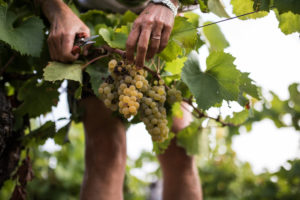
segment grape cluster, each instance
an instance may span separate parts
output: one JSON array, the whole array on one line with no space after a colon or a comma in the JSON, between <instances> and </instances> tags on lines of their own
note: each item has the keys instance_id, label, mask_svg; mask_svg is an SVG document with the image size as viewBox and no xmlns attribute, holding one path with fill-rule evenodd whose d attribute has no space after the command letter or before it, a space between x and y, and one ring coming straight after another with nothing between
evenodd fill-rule
<instances>
[{"instance_id":1,"label":"grape cluster","mask_svg":"<svg viewBox=\"0 0 300 200\"><path fill-rule=\"evenodd\" d=\"M105 82L100 85L99 92L100 96L104 103L107 107L114 111L118 110L125 118L129 118L136 115L140 106L140 100L142 99L143 95L142 91L148 91L148 81L144 78L148 74L143 70L138 70L133 66L129 65L125 65L124 62L118 62L115 60L111 60L108 65L110 74L107 78Z\"/></svg>"},{"instance_id":2,"label":"grape cluster","mask_svg":"<svg viewBox=\"0 0 300 200\"><path fill-rule=\"evenodd\" d=\"M108 70L111 74L106 78L105 82L100 85L99 90L100 97L103 101L106 107L107 107L114 111L118 111L125 118L129 118L138 114L139 113L140 120L144 122L147 130L152 137L152 140L160 142L164 141L168 136L169 129L167 125L167 114L164 105L167 99L167 93L168 95L168 102L175 103L173 102L181 100L181 93L173 88L166 92L163 80L155 81L149 83L147 79L146 80L148 72L143 69L137 69L135 66L126 64L123 61L119 62L113 59L108 63Z\"/></svg>"},{"instance_id":3,"label":"grape cluster","mask_svg":"<svg viewBox=\"0 0 300 200\"><path fill-rule=\"evenodd\" d=\"M167 93L168 94L168 98L167 100L169 104L172 104L176 102L181 102L182 100L182 95L181 91L177 90L177 89L173 87L169 89Z\"/></svg>"}]
</instances>

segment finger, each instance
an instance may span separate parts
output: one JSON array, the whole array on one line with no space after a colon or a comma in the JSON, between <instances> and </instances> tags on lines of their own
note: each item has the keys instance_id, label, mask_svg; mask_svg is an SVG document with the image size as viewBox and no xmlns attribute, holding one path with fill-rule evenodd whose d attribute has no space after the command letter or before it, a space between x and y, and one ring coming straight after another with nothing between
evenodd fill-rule
<instances>
[{"instance_id":1,"label":"finger","mask_svg":"<svg viewBox=\"0 0 300 200\"><path fill-rule=\"evenodd\" d=\"M83 51L83 55L86 56L88 55L89 48L90 49L93 45L94 44L89 44L85 46L84 45Z\"/></svg>"},{"instance_id":2,"label":"finger","mask_svg":"<svg viewBox=\"0 0 300 200\"><path fill-rule=\"evenodd\" d=\"M150 25L145 25L142 30L140 35L137 48L136 65L138 68L142 68L144 65L144 63L148 47L149 43L149 39L152 31L152 26Z\"/></svg>"},{"instance_id":3,"label":"finger","mask_svg":"<svg viewBox=\"0 0 300 200\"><path fill-rule=\"evenodd\" d=\"M60 57L61 61L66 62L71 62L75 60L79 57L79 53L78 53L74 55L73 56L72 51L73 47L75 38L75 34L71 34L67 33L69 34L63 34L61 35L60 46L60 50L61 54Z\"/></svg>"},{"instance_id":4,"label":"finger","mask_svg":"<svg viewBox=\"0 0 300 200\"><path fill-rule=\"evenodd\" d=\"M149 50L148 50L146 58L149 59L153 58L155 54L158 50L160 46L161 34L162 34L163 24L162 22L158 22L155 27L153 32L152 32L150 41Z\"/></svg>"},{"instance_id":5,"label":"finger","mask_svg":"<svg viewBox=\"0 0 300 200\"><path fill-rule=\"evenodd\" d=\"M136 46L136 44L138 40L139 39L141 26L140 25L136 23L137 24L134 24L130 33L127 40L126 45L126 57L130 64L131 63L134 61L134 54Z\"/></svg>"},{"instance_id":6,"label":"finger","mask_svg":"<svg viewBox=\"0 0 300 200\"><path fill-rule=\"evenodd\" d=\"M160 44L160 46L158 52L158 53L162 51L167 45L169 40L172 29L172 27L170 26L164 26L162 33Z\"/></svg>"},{"instance_id":7,"label":"finger","mask_svg":"<svg viewBox=\"0 0 300 200\"><path fill-rule=\"evenodd\" d=\"M47 40L49 52L51 60L55 61L57 60L55 51L56 51L55 45L54 44L53 39L51 35L49 35L48 40Z\"/></svg>"}]
</instances>

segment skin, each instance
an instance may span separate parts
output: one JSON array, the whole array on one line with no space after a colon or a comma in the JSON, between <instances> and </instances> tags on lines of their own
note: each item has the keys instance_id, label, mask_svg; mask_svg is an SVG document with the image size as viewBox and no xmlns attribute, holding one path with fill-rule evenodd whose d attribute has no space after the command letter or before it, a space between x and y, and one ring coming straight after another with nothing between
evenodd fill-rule
<instances>
[{"instance_id":1,"label":"skin","mask_svg":"<svg viewBox=\"0 0 300 200\"><path fill-rule=\"evenodd\" d=\"M124 196L122 192L126 162L126 139L125 128L119 119L112 117L111 111L104 106L103 102L95 97L90 97L79 102L85 111L83 118L85 133L85 168L84 178L81 190L81 199L98 200L122 200ZM145 58L150 59L157 53L163 50L167 44L174 22L174 17L170 9L163 5L155 4L149 4L139 16L134 23L132 31L129 36L126 46L126 53L129 61L134 62L134 54L136 50L136 65L140 67L144 65ZM170 146L164 154L158 156L163 172L164 183L163 200L202 200L201 187L194 158L186 154L185 150L177 146L174 139ZM76 34L80 33L84 33L89 36L90 34L88 27L60 0L39 0L43 11L51 25L50 33L48 39L48 43L51 59L62 62L71 62L77 59L79 55L73 55L71 52ZM188 125L191 119L191 114L184 110L184 117L180 119L175 117L172 130L176 133ZM178 2L174 0L176 6Z\"/></svg>"}]
</instances>

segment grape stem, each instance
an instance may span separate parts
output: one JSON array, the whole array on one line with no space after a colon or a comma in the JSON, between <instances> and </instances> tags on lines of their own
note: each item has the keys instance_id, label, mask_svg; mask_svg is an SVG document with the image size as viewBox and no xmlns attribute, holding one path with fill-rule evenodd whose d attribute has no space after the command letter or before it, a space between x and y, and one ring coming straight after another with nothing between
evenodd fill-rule
<instances>
[{"instance_id":1,"label":"grape stem","mask_svg":"<svg viewBox=\"0 0 300 200\"><path fill-rule=\"evenodd\" d=\"M183 102L185 102L190 105L197 114L198 114L197 118L204 118L202 117L206 118L211 119L215 121L220 123L223 127L226 126L234 127L236 126L240 126L238 125L234 125L236 124L226 122L222 120L220 116L219 116L216 118L210 116L205 113L196 107L193 103L191 98L187 99L188 98L183 98Z\"/></svg>"},{"instance_id":2,"label":"grape stem","mask_svg":"<svg viewBox=\"0 0 300 200\"><path fill-rule=\"evenodd\" d=\"M83 70L86 69L89 65L97 61L98 60L99 60L110 55L108 52L107 54L98 56L99 57L94 58L88 62L81 66L82 71Z\"/></svg>"}]
</instances>

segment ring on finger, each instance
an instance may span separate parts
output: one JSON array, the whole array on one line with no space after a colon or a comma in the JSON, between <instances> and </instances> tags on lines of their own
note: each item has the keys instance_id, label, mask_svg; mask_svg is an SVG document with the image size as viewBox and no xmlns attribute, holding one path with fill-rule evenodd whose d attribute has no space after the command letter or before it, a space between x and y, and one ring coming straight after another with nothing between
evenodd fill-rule
<instances>
[{"instance_id":1,"label":"ring on finger","mask_svg":"<svg viewBox=\"0 0 300 200\"><path fill-rule=\"evenodd\" d=\"M161 39L161 36L153 36L152 39L159 40Z\"/></svg>"}]
</instances>

